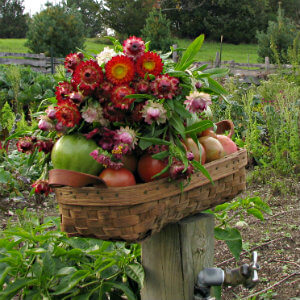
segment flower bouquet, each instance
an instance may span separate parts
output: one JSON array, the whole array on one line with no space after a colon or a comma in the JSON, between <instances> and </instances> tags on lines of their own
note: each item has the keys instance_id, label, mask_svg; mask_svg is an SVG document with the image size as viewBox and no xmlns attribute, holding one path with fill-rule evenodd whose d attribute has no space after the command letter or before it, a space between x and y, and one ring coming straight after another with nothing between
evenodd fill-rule
<instances>
[{"instance_id":1,"label":"flower bouquet","mask_svg":"<svg viewBox=\"0 0 300 300\"><path fill-rule=\"evenodd\" d=\"M18 143L18 149L23 152L44 151L48 157L45 161L46 170L41 178L33 184L36 193L48 193L50 188L46 176L49 167L54 169L49 173L54 177L56 171L66 170L59 178L63 179L62 185L72 186L67 182L72 173L84 175L92 179L93 187L76 185L70 187L55 188L64 224L63 229L71 235L85 235L108 239L139 240L151 232L157 231L166 223L210 207L199 205L199 192L188 197L188 192L199 185L200 180L214 190L214 195L210 190L206 198L213 204L219 204L212 198L225 200L244 188L244 174L237 176L237 187L224 194L226 183L222 181L217 192L218 187L212 185L213 181L231 176L235 172L239 172L245 165L245 152L240 153L237 148L231 145L231 152L227 153L227 146L217 139L216 131L223 131L211 121L212 115L210 105L226 92L223 88L213 77L225 71L221 69L205 71L205 66L196 66L194 58L204 40L203 34L195 39L182 55L179 61L175 62L171 59L172 53L160 54L148 49L149 45L140 38L133 36L124 41L123 45L113 38L114 49L106 48L95 56L81 52L69 54L65 59L64 65L67 71L64 79L56 87L56 98L48 99L51 103L39 117L38 130L30 137L22 137ZM50 183L57 186L60 182L50 176ZM228 166L230 162L237 163L238 167ZM175 210L171 213L167 208L175 206ZM224 155L236 152L233 158ZM211 161L222 161L221 166ZM177 198L184 199L184 206ZM84 185L92 183L88 179ZM166 214L159 216L164 209ZM163 197L168 200L162 202Z\"/></svg>"}]
</instances>

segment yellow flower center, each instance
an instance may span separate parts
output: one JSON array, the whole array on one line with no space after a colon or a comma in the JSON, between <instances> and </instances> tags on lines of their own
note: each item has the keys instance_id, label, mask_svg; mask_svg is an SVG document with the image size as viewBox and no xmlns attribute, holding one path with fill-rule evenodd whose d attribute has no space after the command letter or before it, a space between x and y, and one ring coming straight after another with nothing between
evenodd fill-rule
<instances>
[{"instance_id":1,"label":"yellow flower center","mask_svg":"<svg viewBox=\"0 0 300 300\"><path fill-rule=\"evenodd\" d=\"M117 79L123 79L126 75L128 73L128 69L126 65L122 64L115 64L117 65L113 66L112 71L113 76Z\"/></svg>"},{"instance_id":2,"label":"yellow flower center","mask_svg":"<svg viewBox=\"0 0 300 300\"><path fill-rule=\"evenodd\" d=\"M123 148L120 144L117 148L117 149L112 150L112 153L115 154L122 154L122 150Z\"/></svg>"},{"instance_id":3,"label":"yellow flower center","mask_svg":"<svg viewBox=\"0 0 300 300\"><path fill-rule=\"evenodd\" d=\"M151 70L155 69L155 63L156 62L152 61L148 60L150 61L144 61L143 63L143 67L147 70Z\"/></svg>"}]
</instances>

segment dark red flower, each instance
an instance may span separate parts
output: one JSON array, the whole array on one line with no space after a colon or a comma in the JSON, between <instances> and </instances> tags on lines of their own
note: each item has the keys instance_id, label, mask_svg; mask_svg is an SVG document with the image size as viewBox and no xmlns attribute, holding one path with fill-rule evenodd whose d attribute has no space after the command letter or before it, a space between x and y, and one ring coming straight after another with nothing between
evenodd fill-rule
<instances>
[{"instance_id":1,"label":"dark red flower","mask_svg":"<svg viewBox=\"0 0 300 300\"><path fill-rule=\"evenodd\" d=\"M172 99L176 94L178 90L178 86L179 82L178 78L172 77L167 74L162 74L164 75L158 75L152 83L151 81L151 89L154 95L161 99L164 98L168 99Z\"/></svg>"},{"instance_id":2,"label":"dark red flower","mask_svg":"<svg viewBox=\"0 0 300 300\"><path fill-rule=\"evenodd\" d=\"M150 89L150 85L149 81L142 79L140 80L136 82L135 81L134 87L137 93L140 94L144 94L148 93Z\"/></svg>"},{"instance_id":3,"label":"dark red flower","mask_svg":"<svg viewBox=\"0 0 300 300\"><path fill-rule=\"evenodd\" d=\"M43 151L45 154L50 153L54 145L53 141L51 140L53 139L48 139L50 140L38 140L36 144L36 145L38 148L39 152Z\"/></svg>"},{"instance_id":4,"label":"dark red flower","mask_svg":"<svg viewBox=\"0 0 300 300\"><path fill-rule=\"evenodd\" d=\"M134 37L136 36L131 36L123 42L123 52L128 56L134 59L138 58L140 56L144 53L145 49L145 45L144 41L140 38Z\"/></svg>"},{"instance_id":5,"label":"dark red flower","mask_svg":"<svg viewBox=\"0 0 300 300\"><path fill-rule=\"evenodd\" d=\"M97 63L97 62L93 60L89 60L87 61L83 61L77 66L73 75L73 79L72 84L75 84L77 87L85 92L85 94L88 94L99 86L103 80L103 73L101 68Z\"/></svg>"},{"instance_id":6,"label":"dark red flower","mask_svg":"<svg viewBox=\"0 0 300 300\"><path fill-rule=\"evenodd\" d=\"M58 100L58 104L59 103L68 99L70 94L73 90L73 87L71 83L64 81L65 82L60 82L56 88L56 93L55 91L56 99Z\"/></svg>"},{"instance_id":7,"label":"dark red flower","mask_svg":"<svg viewBox=\"0 0 300 300\"><path fill-rule=\"evenodd\" d=\"M33 153L33 152L35 148L35 144L32 138L27 136L25 137L19 138L19 139L16 145L19 152L21 152L29 154Z\"/></svg>"},{"instance_id":8,"label":"dark red flower","mask_svg":"<svg viewBox=\"0 0 300 300\"><path fill-rule=\"evenodd\" d=\"M59 104L55 107L56 111L56 117L59 122L60 123L64 126L72 128L73 127L78 124L81 118L80 112L75 104L69 100L66 101Z\"/></svg>"},{"instance_id":9,"label":"dark red flower","mask_svg":"<svg viewBox=\"0 0 300 300\"><path fill-rule=\"evenodd\" d=\"M49 192L53 192L52 191L49 184L48 180L42 180L40 179L38 180L32 184L32 186L35 190L35 193L40 194L45 194L45 196L48 196Z\"/></svg>"},{"instance_id":10,"label":"dark red flower","mask_svg":"<svg viewBox=\"0 0 300 300\"><path fill-rule=\"evenodd\" d=\"M100 133L100 129L98 128L96 128L94 129L88 133L86 134L83 135L88 139L92 139L93 138Z\"/></svg>"},{"instance_id":11,"label":"dark red flower","mask_svg":"<svg viewBox=\"0 0 300 300\"><path fill-rule=\"evenodd\" d=\"M111 102L109 103L105 103L103 107L103 114L104 118L110 121L111 122L121 122L123 121L125 117L125 113L124 112L120 110L115 108Z\"/></svg>"},{"instance_id":12,"label":"dark red flower","mask_svg":"<svg viewBox=\"0 0 300 300\"><path fill-rule=\"evenodd\" d=\"M141 102L136 104L135 104L134 108L133 108L131 116L132 120L136 122L140 122L143 118L143 115L142 110L144 105L145 104Z\"/></svg>"},{"instance_id":13,"label":"dark red flower","mask_svg":"<svg viewBox=\"0 0 300 300\"><path fill-rule=\"evenodd\" d=\"M171 179L175 180L178 179L186 179L190 177L194 172L194 168L190 163L188 166L186 170L184 172L185 167L182 161L175 160L172 164L170 168L169 172Z\"/></svg>"},{"instance_id":14,"label":"dark red flower","mask_svg":"<svg viewBox=\"0 0 300 300\"><path fill-rule=\"evenodd\" d=\"M116 108L124 109L126 110L130 108L130 105L136 100L133 98L123 98L128 95L134 94L134 89L125 84L124 85L120 85L115 87L112 91L111 96L111 100L113 104Z\"/></svg>"},{"instance_id":15,"label":"dark red flower","mask_svg":"<svg viewBox=\"0 0 300 300\"><path fill-rule=\"evenodd\" d=\"M143 78L144 78L146 73L151 74L156 76L160 74L161 73L163 69L163 65L161 57L157 54L153 52L146 52L141 56L137 59L136 64L137 73Z\"/></svg>"},{"instance_id":16,"label":"dark red flower","mask_svg":"<svg viewBox=\"0 0 300 300\"><path fill-rule=\"evenodd\" d=\"M66 56L64 63L66 69L71 73L73 73L78 65L82 60L83 59L83 55L80 51L79 53L71 53Z\"/></svg>"}]
</instances>

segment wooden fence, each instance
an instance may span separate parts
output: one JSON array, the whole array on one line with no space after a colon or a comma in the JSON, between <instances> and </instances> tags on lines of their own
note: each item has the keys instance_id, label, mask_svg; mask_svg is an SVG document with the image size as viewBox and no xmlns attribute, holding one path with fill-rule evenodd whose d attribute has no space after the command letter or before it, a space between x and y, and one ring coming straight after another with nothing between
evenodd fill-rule
<instances>
[{"instance_id":1,"label":"wooden fence","mask_svg":"<svg viewBox=\"0 0 300 300\"><path fill-rule=\"evenodd\" d=\"M46 57L44 53L38 54L16 53L0 52L0 64L4 64L9 65L13 64L29 66L34 70L39 71L46 73L51 73L51 71L55 71L55 67L58 65L63 64L64 60L63 58L56 58ZM224 61L220 62L218 52L217 53L215 61L203 62L197 62L197 65L202 65L207 64L207 68L222 67L226 67L230 69L230 73L236 75L249 76L258 76L258 77L262 74L267 74L272 71L279 67L278 66L270 63L268 57L265 58L265 64L260 64L238 63L233 60L229 61ZM282 65L280 66L287 69L292 67L291 65Z\"/></svg>"},{"instance_id":2,"label":"wooden fence","mask_svg":"<svg viewBox=\"0 0 300 300\"><path fill-rule=\"evenodd\" d=\"M46 57L44 53L39 54L17 53L4 52L0 52L0 64L11 65L19 65L30 66L33 70L38 71L45 73L50 73L55 70L55 66L60 65L58 64L63 64L64 60L63 58L56 58Z\"/></svg>"}]
</instances>

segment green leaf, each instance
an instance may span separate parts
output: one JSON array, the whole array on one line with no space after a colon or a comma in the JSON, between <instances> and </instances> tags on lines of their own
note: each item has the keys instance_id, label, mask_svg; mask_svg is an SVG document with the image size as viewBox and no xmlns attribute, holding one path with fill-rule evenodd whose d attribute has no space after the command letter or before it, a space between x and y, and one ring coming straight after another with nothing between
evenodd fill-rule
<instances>
[{"instance_id":1,"label":"green leaf","mask_svg":"<svg viewBox=\"0 0 300 300\"><path fill-rule=\"evenodd\" d=\"M58 285L56 291L51 295L61 295L69 291L75 287L80 281L87 277L90 273L88 270L78 270L69 277L70 276L65 277L65 279L70 279L67 281L68 282L63 281Z\"/></svg>"},{"instance_id":2,"label":"green leaf","mask_svg":"<svg viewBox=\"0 0 300 300\"><path fill-rule=\"evenodd\" d=\"M3 169L5 168L1 167L0 168L0 183L4 184L8 183L11 177L10 173L7 171Z\"/></svg>"},{"instance_id":3,"label":"green leaf","mask_svg":"<svg viewBox=\"0 0 300 300\"><path fill-rule=\"evenodd\" d=\"M140 288L144 287L143 286L145 275L144 270L142 266L142 265L135 263L137 264L128 264L125 268L125 273L132 279L138 283L139 287Z\"/></svg>"},{"instance_id":4,"label":"green leaf","mask_svg":"<svg viewBox=\"0 0 300 300\"><path fill-rule=\"evenodd\" d=\"M8 274L12 269L13 271L13 268L9 266L8 265L0 275L0 290L2 290L2 287Z\"/></svg>"},{"instance_id":5,"label":"green leaf","mask_svg":"<svg viewBox=\"0 0 300 300\"><path fill-rule=\"evenodd\" d=\"M66 267L59 269L57 273L56 272L56 276L60 277L61 276L65 276L73 273L77 271L77 269L73 267Z\"/></svg>"},{"instance_id":6,"label":"green leaf","mask_svg":"<svg viewBox=\"0 0 300 300\"><path fill-rule=\"evenodd\" d=\"M209 128L214 126L213 122L209 120L203 120L186 127L185 132L185 134L199 133Z\"/></svg>"},{"instance_id":7,"label":"green leaf","mask_svg":"<svg viewBox=\"0 0 300 300\"><path fill-rule=\"evenodd\" d=\"M227 209L229 205L229 203L224 203L219 205L218 205L214 208L214 212L217 212L222 211Z\"/></svg>"},{"instance_id":8,"label":"green leaf","mask_svg":"<svg viewBox=\"0 0 300 300\"><path fill-rule=\"evenodd\" d=\"M201 172L202 172L203 175L208 179L209 179L212 184L214 184L214 183L209 173L201 163L197 161L194 160L191 162L194 167Z\"/></svg>"},{"instance_id":9,"label":"green leaf","mask_svg":"<svg viewBox=\"0 0 300 300\"><path fill-rule=\"evenodd\" d=\"M164 139L156 138L144 137L140 137L141 140L148 142L152 144L159 145L169 145L172 144L168 141L162 140Z\"/></svg>"},{"instance_id":10,"label":"green leaf","mask_svg":"<svg viewBox=\"0 0 300 300\"><path fill-rule=\"evenodd\" d=\"M182 121L178 115L179 114L173 113L172 117L169 119L169 123L180 135L185 136L185 128L182 122Z\"/></svg>"},{"instance_id":11,"label":"green leaf","mask_svg":"<svg viewBox=\"0 0 300 300\"><path fill-rule=\"evenodd\" d=\"M218 227L214 229L215 238L219 240L232 241L241 239L241 236L239 230L235 228L229 228L223 229Z\"/></svg>"},{"instance_id":12,"label":"green leaf","mask_svg":"<svg viewBox=\"0 0 300 300\"><path fill-rule=\"evenodd\" d=\"M0 300L5 300L10 299L18 293L19 291L20 290L26 286L33 285L37 283L36 279L24 278L18 278L12 283L10 283L4 291L0 292Z\"/></svg>"},{"instance_id":13,"label":"green leaf","mask_svg":"<svg viewBox=\"0 0 300 300\"><path fill-rule=\"evenodd\" d=\"M226 76L224 75L228 74L229 70L228 68L211 68L213 69L208 69L203 71L203 73L208 74L212 76Z\"/></svg>"},{"instance_id":14,"label":"green leaf","mask_svg":"<svg viewBox=\"0 0 300 300\"><path fill-rule=\"evenodd\" d=\"M188 111L186 109L179 101L175 101L173 102L174 104L174 108L177 114L178 114L183 118L187 118L191 117L191 113Z\"/></svg>"},{"instance_id":15,"label":"green leaf","mask_svg":"<svg viewBox=\"0 0 300 300\"><path fill-rule=\"evenodd\" d=\"M247 213L254 216L259 219L263 221L264 221L264 219L263 215L259 209L255 208L249 208L248 210L247 208Z\"/></svg>"},{"instance_id":16,"label":"green leaf","mask_svg":"<svg viewBox=\"0 0 300 300\"><path fill-rule=\"evenodd\" d=\"M107 281L103 283L103 288L107 288L112 289L112 288L121 290L122 291L123 291L126 296L127 296L128 300L136 300L136 297L132 291L127 286L123 284L110 281Z\"/></svg>"},{"instance_id":17,"label":"green leaf","mask_svg":"<svg viewBox=\"0 0 300 300\"><path fill-rule=\"evenodd\" d=\"M256 196L257 197L252 197L248 199L248 201L254 203L256 208L257 208L268 214L272 214L272 211L268 204L263 201L260 197Z\"/></svg>"},{"instance_id":18,"label":"green leaf","mask_svg":"<svg viewBox=\"0 0 300 300\"><path fill-rule=\"evenodd\" d=\"M169 151L163 151L152 155L152 158L156 159L161 160L169 156L170 155Z\"/></svg>"},{"instance_id":19,"label":"green leaf","mask_svg":"<svg viewBox=\"0 0 300 300\"><path fill-rule=\"evenodd\" d=\"M187 50L183 53L183 54L179 62L176 65L174 70L183 71L190 66L193 62L196 55L200 49L203 43L204 39L204 35L203 34L199 36L188 46Z\"/></svg>"},{"instance_id":20,"label":"green leaf","mask_svg":"<svg viewBox=\"0 0 300 300\"><path fill-rule=\"evenodd\" d=\"M124 98L128 98L143 99L154 99L154 96L153 95L145 94L132 94L124 96Z\"/></svg>"},{"instance_id":21,"label":"green leaf","mask_svg":"<svg viewBox=\"0 0 300 300\"><path fill-rule=\"evenodd\" d=\"M241 251L242 251L242 239L239 239L235 240L227 240L225 241L230 251L234 256L236 260L239 260Z\"/></svg>"},{"instance_id":22,"label":"green leaf","mask_svg":"<svg viewBox=\"0 0 300 300\"><path fill-rule=\"evenodd\" d=\"M209 88L217 94L219 95L221 94L225 94L225 95L229 93L218 83L218 82L213 79L209 77L207 79L209 84Z\"/></svg>"}]
</instances>

